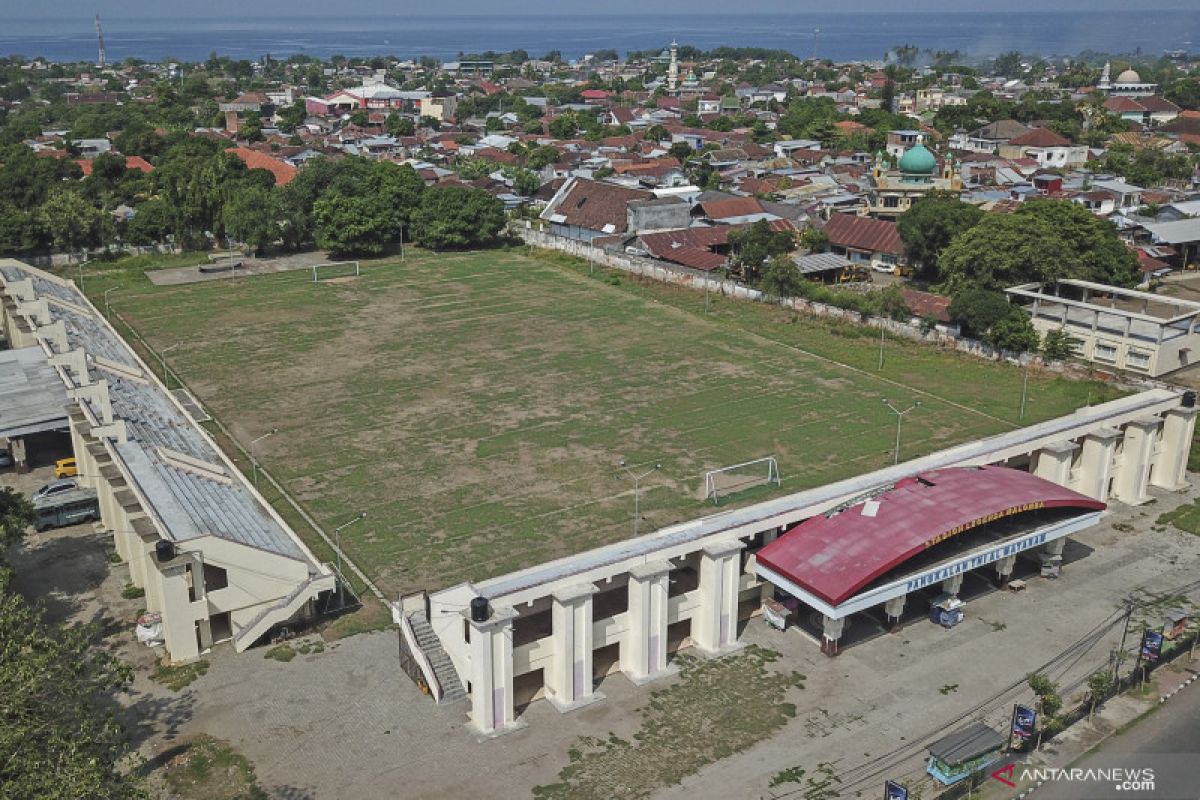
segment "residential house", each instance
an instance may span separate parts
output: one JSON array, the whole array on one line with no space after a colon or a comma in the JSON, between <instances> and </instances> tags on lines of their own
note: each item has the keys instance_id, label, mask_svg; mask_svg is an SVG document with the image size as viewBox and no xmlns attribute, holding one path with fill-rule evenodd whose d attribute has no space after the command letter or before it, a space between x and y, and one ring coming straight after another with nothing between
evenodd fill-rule
<instances>
[{"instance_id":1,"label":"residential house","mask_svg":"<svg viewBox=\"0 0 1200 800\"><path fill-rule=\"evenodd\" d=\"M830 243L830 249L833 253L844 256L855 264L865 264L876 270L888 272L907 264L903 243L894 222L847 214L834 213L825 224L824 229Z\"/></svg>"},{"instance_id":2,"label":"residential house","mask_svg":"<svg viewBox=\"0 0 1200 800\"><path fill-rule=\"evenodd\" d=\"M1029 129L1024 124L1010 119L993 122L967 133L957 133L950 137L949 145L952 149L978 153L996 154L1000 147L1015 138L1025 133Z\"/></svg>"},{"instance_id":3,"label":"residential house","mask_svg":"<svg viewBox=\"0 0 1200 800\"><path fill-rule=\"evenodd\" d=\"M551 232L557 235L589 242L594 238L625 233L629 225L628 202L638 200L652 200L655 196L652 192L620 186L612 183L577 177L571 177L566 181L540 214L540 218L550 223Z\"/></svg>"},{"instance_id":4,"label":"residential house","mask_svg":"<svg viewBox=\"0 0 1200 800\"><path fill-rule=\"evenodd\" d=\"M1119 116L1123 119L1147 126L1161 125L1174 121L1180 114L1181 108L1165 98L1155 95L1139 97L1114 96L1105 101L1104 106L1108 111Z\"/></svg>"},{"instance_id":5,"label":"residential house","mask_svg":"<svg viewBox=\"0 0 1200 800\"><path fill-rule=\"evenodd\" d=\"M999 154L1003 157L1013 159L1026 157L1035 159L1040 167L1061 169L1081 166L1087 163L1089 151L1086 145L1075 145L1060 135L1046 128L1036 127L1030 129L999 146Z\"/></svg>"}]
</instances>

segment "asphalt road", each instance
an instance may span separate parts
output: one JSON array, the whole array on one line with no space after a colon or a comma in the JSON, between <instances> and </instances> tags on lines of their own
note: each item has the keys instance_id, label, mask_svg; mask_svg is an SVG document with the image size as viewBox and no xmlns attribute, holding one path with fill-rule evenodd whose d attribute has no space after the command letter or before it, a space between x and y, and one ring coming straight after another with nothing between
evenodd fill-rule
<instances>
[{"instance_id":1,"label":"asphalt road","mask_svg":"<svg viewBox=\"0 0 1200 800\"><path fill-rule=\"evenodd\" d=\"M1072 769L1097 770L1120 768L1134 770L1154 769L1153 788L1131 785L1117 788L1117 781L1105 777L1089 776L1087 780L1049 780L1031 796L1038 800L1200 800L1200 684L1192 684L1129 729L1105 742L1101 747L1072 765Z\"/></svg>"}]
</instances>

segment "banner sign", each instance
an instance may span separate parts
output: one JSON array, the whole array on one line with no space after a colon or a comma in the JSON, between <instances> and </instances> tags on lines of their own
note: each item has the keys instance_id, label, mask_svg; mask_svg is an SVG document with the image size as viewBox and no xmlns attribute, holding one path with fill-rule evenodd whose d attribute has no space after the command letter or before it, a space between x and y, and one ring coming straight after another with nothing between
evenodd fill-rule
<instances>
[{"instance_id":1,"label":"banner sign","mask_svg":"<svg viewBox=\"0 0 1200 800\"><path fill-rule=\"evenodd\" d=\"M907 788L891 781L885 782L885 795L884 800L908 800L909 793Z\"/></svg>"},{"instance_id":2,"label":"banner sign","mask_svg":"<svg viewBox=\"0 0 1200 800\"><path fill-rule=\"evenodd\" d=\"M926 541L924 545L926 549L965 531L1018 514L1042 509L1046 506L1044 501L1038 501L1011 507L1001 511L986 515L956 526L933 537Z\"/></svg>"},{"instance_id":3,"label":"banner sign","mask_svg":"<svg viewBox=\"0 0 1200 800\"><path fill-rule=\"evenodd\" d=\"M1036 722L1036 711L1020 704L1015 704L1012 723L1012 733L1016 736L1022 739L1027 739L1033 736L1035 732Z\"/></svg>"},{"instance_id":4,"label":"banner sign","mask_svg":"<svg viewBox=\"0 0 1200 800\"><path fill-rule=\"evenodd\" d=\"M1150 663L1156 663L1160 660L1163 641L1163 636L1162 631L1146 630L1143 635L1141 650L1141 655L1143 659Z\"/></svg>"}]
</instances>

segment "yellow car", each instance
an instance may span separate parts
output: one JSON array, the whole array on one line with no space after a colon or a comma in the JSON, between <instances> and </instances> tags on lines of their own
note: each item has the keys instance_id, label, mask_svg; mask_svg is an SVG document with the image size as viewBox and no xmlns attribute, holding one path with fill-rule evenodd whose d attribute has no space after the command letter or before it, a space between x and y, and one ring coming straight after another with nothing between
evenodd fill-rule
<instances>
[{"instance_id":1,"label":"yellow car","mask_svg":"<svg viewBox=\"0 0 1200 800\"><path fill-rule=\"evenodd\" d=\"M56 461L54 472L55 479L59 479L77 476L78 472L75 458L67 458Z\"/></svg>"}]
</instances>

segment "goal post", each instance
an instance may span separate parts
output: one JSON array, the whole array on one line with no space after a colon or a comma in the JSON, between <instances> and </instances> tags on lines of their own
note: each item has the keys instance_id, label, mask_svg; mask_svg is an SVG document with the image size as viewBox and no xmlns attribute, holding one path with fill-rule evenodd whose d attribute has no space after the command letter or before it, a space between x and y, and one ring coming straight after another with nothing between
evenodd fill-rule
<instances>
[{"instance_id":1,"label":"goal post","mask_svg":"<svg viewBox=\"0 0 1200 800\"><path fill-rule=\"evenodd\" d=\"M777 461L773 455L705 472L704 501L711 499L715 505L723 497L755 487L769 484L780 485L780 476Z\"/></svg>"},{"instance_id":2,"label":"goal post","mask_svg":"<svg viewBox=\"0 0 1200 800\"><path fill-rule=\"evenodd\" d=\"M311 266L312 279L314 283L335 278L346 277L360 277L360 261L328 262Z\"/></svg>"}]
</instances>

